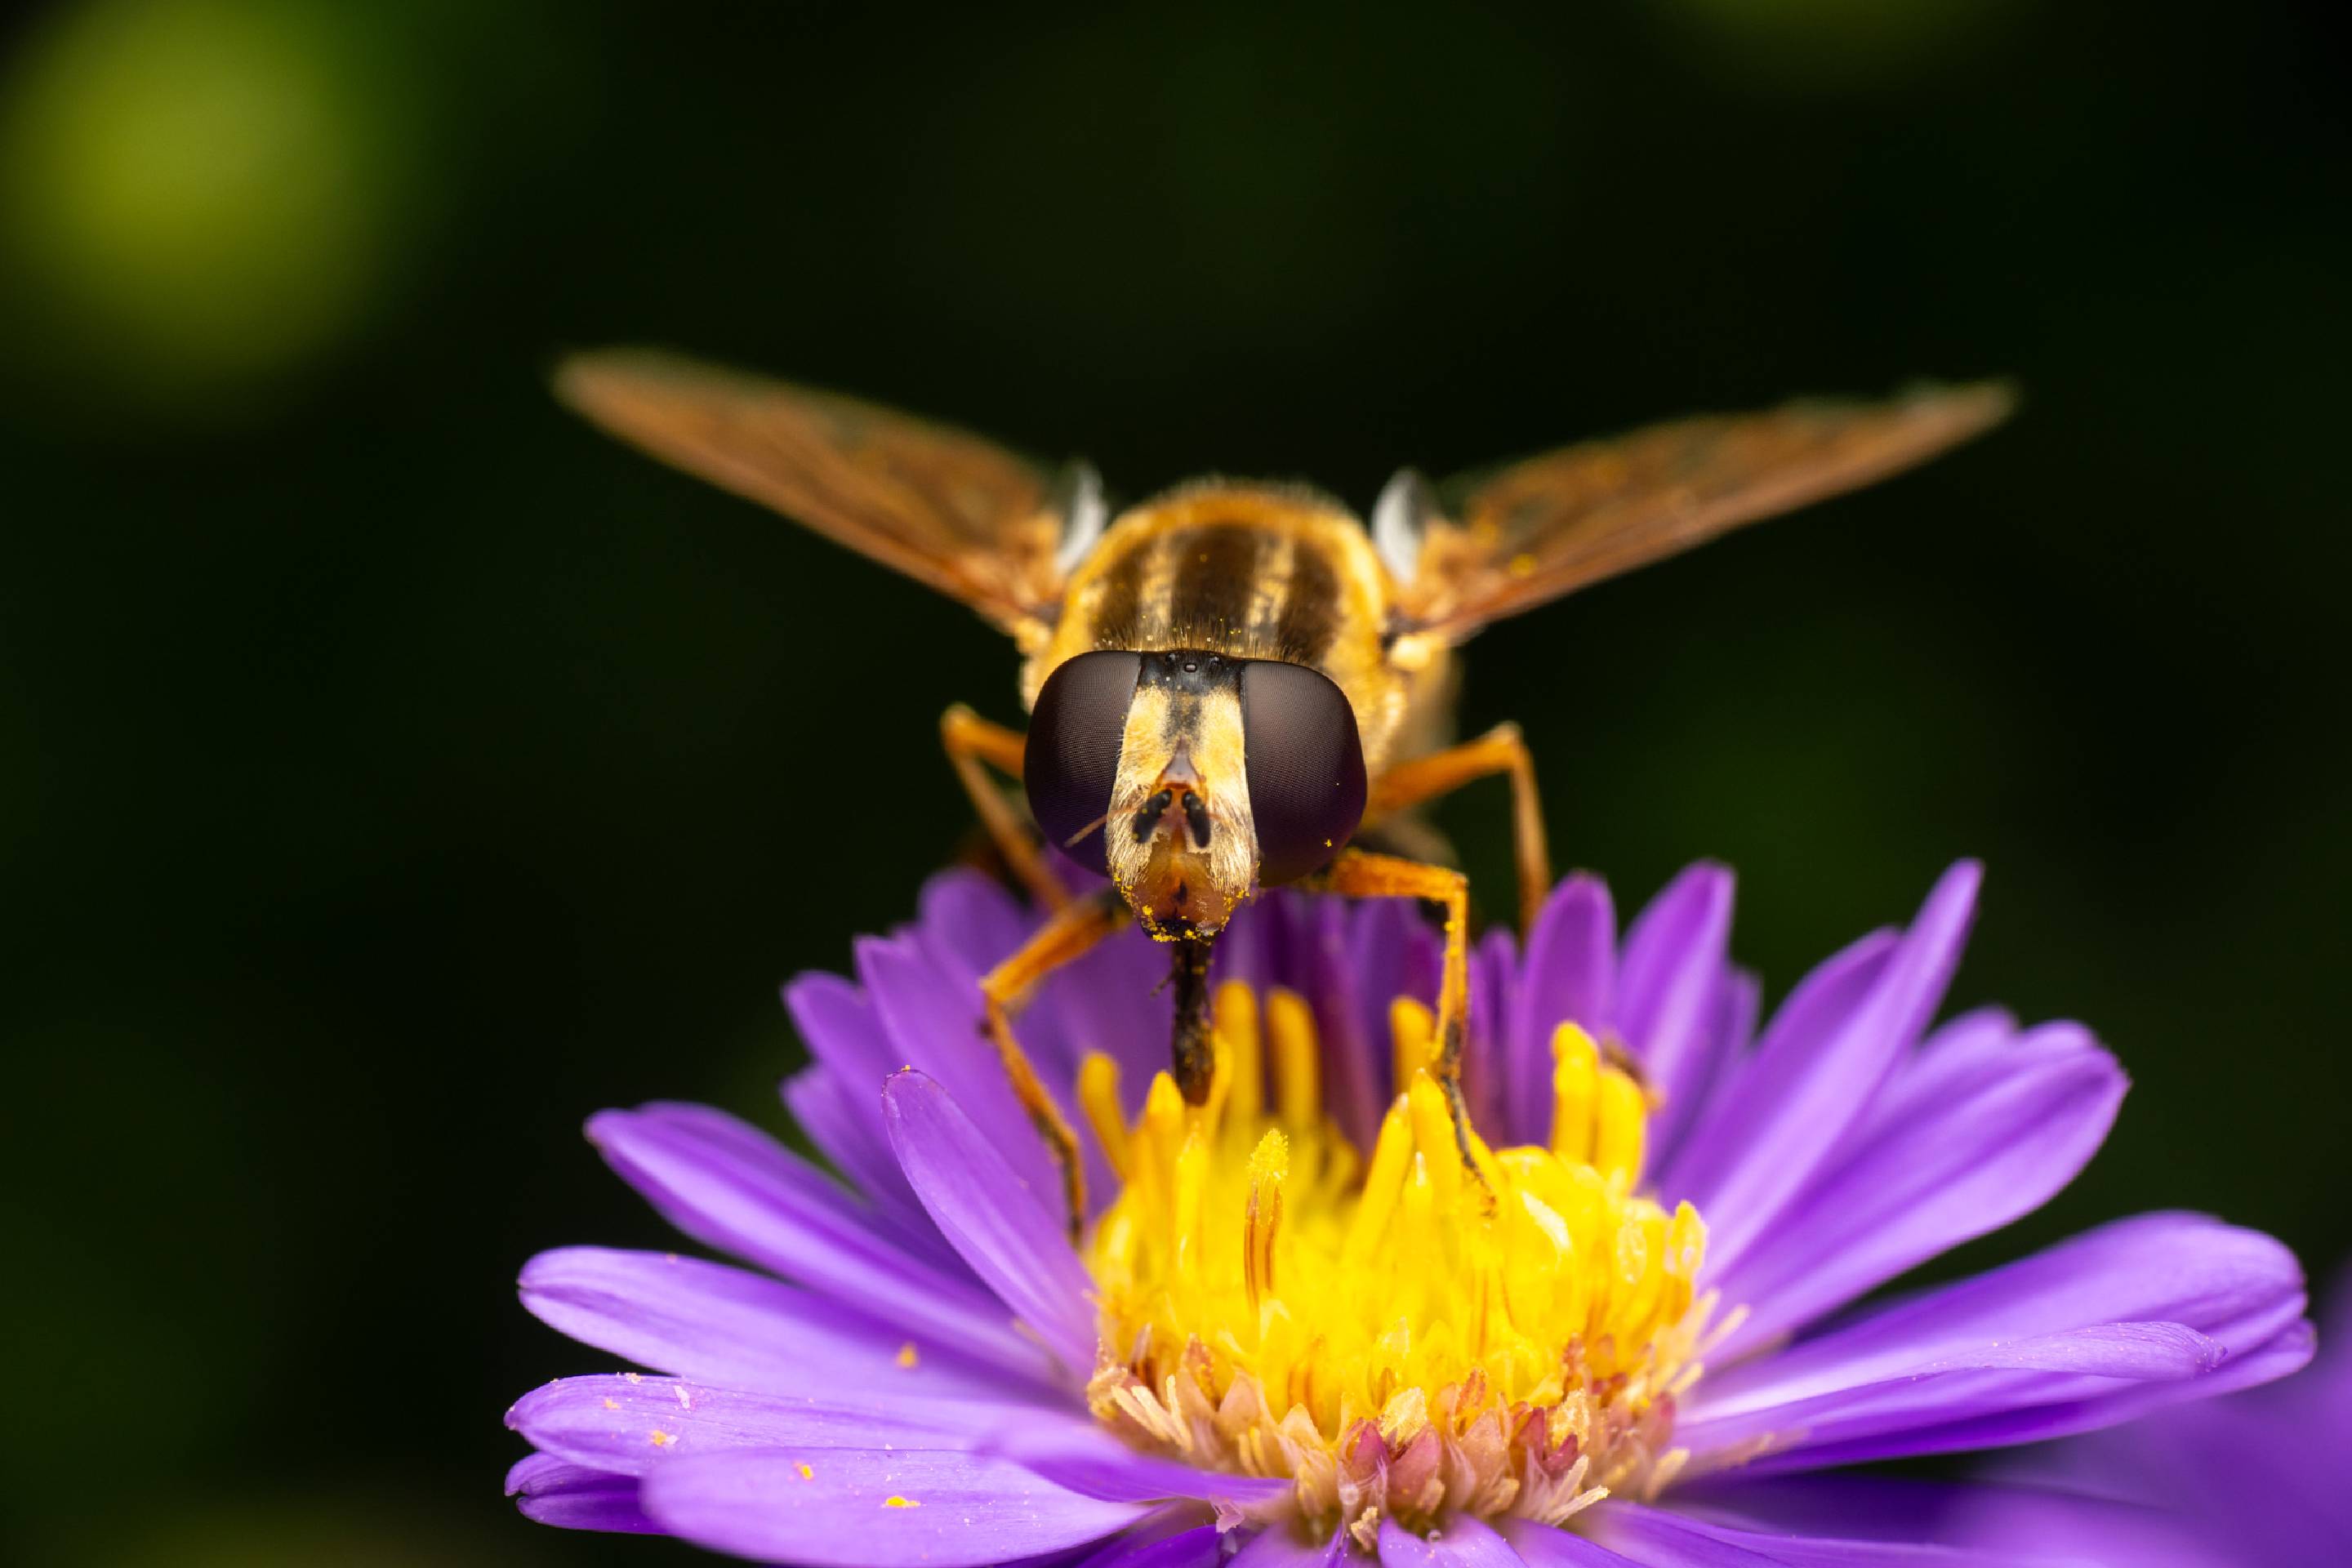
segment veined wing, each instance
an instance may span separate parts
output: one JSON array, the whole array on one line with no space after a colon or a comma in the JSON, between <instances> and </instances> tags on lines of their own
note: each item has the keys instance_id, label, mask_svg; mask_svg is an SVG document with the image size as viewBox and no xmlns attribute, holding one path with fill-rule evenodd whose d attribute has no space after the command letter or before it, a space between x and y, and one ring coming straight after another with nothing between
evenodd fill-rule
<instances>
[{"instance_id":1,"label":"veined wing","mask_svg":"<svg viewBox=\"0 0 2352 1568\"><path fill-rule=\"evenodd\" d=\"M1457 642L1486 625L1608 577L1683 551L1728 531L1874 481L1929 458L1998 424L2012 407L2012 394L1999 383L1954 386L1924 386L1885 402L1805 400L1758 414L1700 416L1651 426L1625 436L1568 447L1442 487L1451 512L1426 519L1415 564L1399 590L1401 624Z\"/></svg>"},{"instance_id":2,"label":"veined wing","mask_svg":"<svg viewBox=\"0 0 2352 1568\"><path fill-rule=\"evenodd\" d=\"M719 368L658 351L625 349L580 353L562 362L554 382L561 400L607 431L673 465L767 506L968 605L1016 637L1052 617L1068 564L1100 528L1100 491L1083 469L1076 486L1058 487L1043 470L982 437L842 395Z\"/></svg>"}]
</instances>

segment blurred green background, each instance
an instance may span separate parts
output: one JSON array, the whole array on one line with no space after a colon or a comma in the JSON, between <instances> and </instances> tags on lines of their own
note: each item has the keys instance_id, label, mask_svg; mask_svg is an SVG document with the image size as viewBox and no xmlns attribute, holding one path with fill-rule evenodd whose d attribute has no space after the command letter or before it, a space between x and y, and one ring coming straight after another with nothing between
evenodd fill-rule
<instances>
[{"instance_id":1,"label":"blurred green background","mask_svg":"<svg viewBox=\"0 0 2352 1568\"><path fill-rule=\"evenodd\" d=\"M78 0L7 22L0 84L0 851L6 1345L29 1405L0 1431L0 1556L21 1563L654 1563L673 1549L535 1531L499 1500L505 1404L548 1375L601 1366L514 1306L514 1270L537 1247L663 1235L577 1136L585 1113L656 1096L707 1098L779 1126L772 1084L798 1057L773 986L900 917L965 820L932 724L953 699L1014 719L1012 658L975 619L771 518L604 443L551 405L543 376L563 347L651 339L963 420L1051 458L1084 451L1130 497L1202 468L1311 477L1362 506L1400 461L1441 472L1658 416L1937 375L2015 374L2029 398L2013 427L1937 467L1495 630L1471 658L1465 721L1523 721L1538 751L1559 858L1608 872L1628 904L1702 853L1743 872L1738 951L1778 995L1812 958L1912 905L1950 857L1989 858L1985 917L1955 996L2092 1022L2137 1079L2116 1137L2077 1187L1970 1265L2133 1206L2198 1205L2280 1232L2322 1269L2347 1249L2339 973L2347 951L2343 480L2352 206L2338 61L2315 5L1671 0L1528 8L1030 6L1017 18L823 6ZM1444 812L1495 908L1507 867L1499 791Z\"/></svg>"}]
</instances>

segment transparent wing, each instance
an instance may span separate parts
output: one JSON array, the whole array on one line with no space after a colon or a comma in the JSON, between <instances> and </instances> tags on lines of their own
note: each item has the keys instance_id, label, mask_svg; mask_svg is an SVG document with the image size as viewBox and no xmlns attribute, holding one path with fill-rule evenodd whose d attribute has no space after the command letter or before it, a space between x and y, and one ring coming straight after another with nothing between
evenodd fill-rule
<instances>
[{"instance_id":1,"label":"transparent wing","mask_svg":"<svg viewBox=\"0 0 2352 1568\"><path fill-rule=\"evenodd\" d=\"M783 513L814 531L967 604L1009 632L1053 614L1066 574L1055 559L1064 539L1066 505L1047 474L983 438L841 395L711 366L657 351L625 349L576 354L561 363L554 384L562 402L609 432L663 460Z\"/></svg>"},{"instance_id":2,"label":"transparent wing","mask_svg":"<svg viewBox=\"0 0 2352 1568\"><path fill-rule=\"evenodd\" d=\"M1399 590L1399 616L1404 626L1458 641L1493 621L1700 543L1723 532L1876 480L1927 458L1999 423L2014 401L2005 385L1988 384L1919 388L1885 402L1802 401L1753 415L1701 416L1647 427L1625 436L1569 447L1442 487L1448 511L1427 520L1414 568Z\"/></svg>"}]
</instances>

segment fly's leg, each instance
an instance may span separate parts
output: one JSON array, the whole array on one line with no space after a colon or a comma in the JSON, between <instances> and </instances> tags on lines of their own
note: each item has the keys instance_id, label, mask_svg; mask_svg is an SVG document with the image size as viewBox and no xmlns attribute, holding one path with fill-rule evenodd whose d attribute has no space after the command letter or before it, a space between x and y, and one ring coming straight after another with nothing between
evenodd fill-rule
<instances>
[{"instance_id":1,"label":"fly's leg","mask_svg":"<svg viewBox=\"0 0 2352 1568\"><path fill-rule=\"evenodd\" d=\"M1545 829L1531 757L1517 725L1507 722L1471 741L1390 767L1372 783L1365 814L1366 823L1444 795L1477 779L1506 773L1510 778L1513 810L1513 836L1520 899L1520 937L1526 941L1549 889L1550 872Z\"/></svg>"},{"instance_id":2,"label":"fly's leg","mask_svg":"<svg viewBox=\"0 0 2352 1568\"><path fill-rule=\"evenodd\" d=\"M1102 940L1118 930L1129 917L1115 892L1105 890L1058 909L1025 943L980 980L987 1028L1015 1096L1054 1156L1062 1176L1072 1238L1076 1239L1086 1214L1084 1174L1076 1136L1039 1079L1013 1031L1009 1012L1046 975L1082 956Z\"/></svg>"},{"instance_id":3,"label":"fly's leg","mask_svg":"<svg viewBox=\"0 0 2352 1568\"><path fill-rule=\"evenodd\" d=\"M1444 909L1444 952L1434 1030L1440 1045L1435 1077L1446 1098L1464 1167L1484 1186L1485 1181L1471 1151L1469 1123L1460 1084L1468 996L1467 879L1462 872L1440 866L1351 849L1343 853L1309 884L1322 890L1351 897L1406 897L1438 904Z\"/></svg>"},{"instance_id":4,"label":"fly's leg","mask_svg":"<svg viewBox=\"0 0 2352 1568\"><path fill-rule=\"evenodd\" d=\"M1023 777L1025 741L1020 733L984 720L963 703L950 706L940 717L941 744L982 826L1013 872L1048 909L1059 910L1070 902L1071 894L1052 873L1030 831L984 770L990 766L1016 782Z\"/></svg>"}]
</instances>

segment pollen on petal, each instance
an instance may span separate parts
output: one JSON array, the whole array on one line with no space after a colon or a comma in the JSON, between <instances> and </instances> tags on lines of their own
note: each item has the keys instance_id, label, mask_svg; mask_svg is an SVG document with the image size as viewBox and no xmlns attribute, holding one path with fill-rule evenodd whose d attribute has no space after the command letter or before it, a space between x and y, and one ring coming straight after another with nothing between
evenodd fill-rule
<instances>
[{"instance_id":1,"label":"pollen on petal","mask_svg":"<svg viewBox=\"0 0 2352 1568\"><path fill-rule=\"evenodd\" d=\"M796 1464L796 1471L803 1481L813 1480L814 1477L813 1467L805 1461Z\"/></svg>"},{"instance_id":2,"label":"pollen on petal","mask_svg":"<svg viewBox=\"0 0 2352 1568\"><path fill-rule=\"evenodd\" d=\"M919 1358L918 1349L915 1343L910 1341L902 1344L896 1355L896 1364L902 1369L913 1369L918 1366Z\"/></svg>"},{"instance_id":3,"label":"pollen on petal","mask_svg":"<svg viewBox=\"0 0 2352 1568\"><path fill-rule=\"evenodd\" d=\"M650 1430L649 1438L651 1445L656 1447L666 1447L674 1444L677 1440L675 1436L658 1428Z\"/></svg>"},{"instance_id":4,"label":"pollen on petal","mask_svg":"<svg viewBox=\"0 0 2352 1568\"><path fill-rule=\"evenodd\" d=\"M919 1501L897 1495L892 1495L885 1500L881 1506L891 1509L910 1509L921 1506Z\"/></svg>"}]
</instances>

